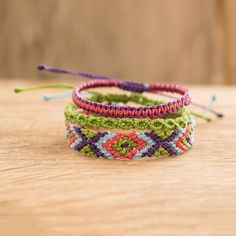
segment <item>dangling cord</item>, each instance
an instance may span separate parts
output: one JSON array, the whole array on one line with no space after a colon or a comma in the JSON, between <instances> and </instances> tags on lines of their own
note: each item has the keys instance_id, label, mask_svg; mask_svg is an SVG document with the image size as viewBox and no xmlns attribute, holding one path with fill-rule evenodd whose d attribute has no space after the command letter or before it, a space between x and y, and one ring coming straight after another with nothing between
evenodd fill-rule
<instances>
[{"instance_id":1,"label":"dangling cord","mask_svg":"<svg viewBox=\"0 0 236 236\"><path fill-rule=\"evenodd\" d=\"M196 112L190 111L191 114L198 118L200 118L208 122L211 122L212 120L210 117L202 115L202 114Z\"/></svg>"},{"instance_id":2,"label":"dangling cord","mask_svg":"<svg viewBox=\"0 0 236 236\"><path fill-rule=\"evenodd\" d=\"M70 96L72 94L66 91L65 92L56 94L44 94L43 97L44 100L47 101L58 99L66 98Z\"/></svg>"},{"instance_id":3,"label":"dangling cord","mask_svg":"<svg viewBox=\"0 0 236 236\"><path fill-rule=\"evenodd\" d=\"M22 92L38 90L50 88L58 88L73 89L74 87L73 85L69 84L48 84L50 85L41 86L26 88L15 88L14 91L15 93L19 93ZM52 94L45 94L42 96L45 101L48 101L56 99L66 98L70 96L71 94L66 91L62 93ZM88 90L90 91L82 91L81 94L97 94L97 92Z\"/></svg>"},{"instance_id":4,"label":"dangling cord","mask_svg":"<svg viewBox=\"0 0 236 236\"><path fill-rule=\"evenodd\" d=\"M44 70L49 72L65 74L70 74L76 76L84 77L85 78L92 79L109 80L117 80L114 78L102 75L93 74L91 73L87 73L79 71L67 70L63 69L59 69L51 67L44 65L40 65L36 68L38 68L38 70Z\"/></svg>"},{"instance_id":5,"label":"dangling cord","mask_svg":"<svg viewBox=\"0 0 236 236\"><path fill-rule=\"evenodd\" d=\"M195 116L199 118L203 118L204 120L204 117L206 121L210 122L211 120L211 118L204 116L205 113L210 112L212 106L216 100L216 96L214 95L212 95L209 105L205 107L201 113L201 114L196 113L191 111L191 113Z\"/></svg>"},{"instance_id":6,"label":"dangling cord","mask_svg":"<svg viewBox=\"0 0 236 236\"><path fill-rule=\"evenodd\" d=\"M224 116L223 113L218 112L211 108L211 107L213 103L216 99L215 95L214 97L213 95L212 98L211 102L207 107L203 105L193 102L190 104L196 107L202 108L205 114L206 110L208 112L214 113L213 114L216 116L220 118L222 118ZM176 99L176 97L171 95L168 95L164 93L160 92L156 92L156 94L159 94L161 96L167 97L169 98Z\"/></svg>"},{"instance_id":7,"label":"dangling cord","mask_svg":"<svg viewBox=\"0 0 236 236\"><path fill-rule=\"evenodd\" d=\"M202 112L201 114L205 114L209 112L211 111L209 110L211 110L213 105L216 100L216 96L214 95L212 95L211 98L209 105L205 107L205 108Z\"/></svg>"},{"instance_id":8,"label":"dangling cord","mask_svg":"<svg viewBox=\"0 0 236 236\"><path fill-rule=\"evenodd\" d=\"M50 84L48 85L35 87L25 88L15 88L14 92L17 93L28 91L32 91L37 90L51 88L60 88L73 89L74 87L73 85L69 84Z\"/></svg>"}]
</instances>

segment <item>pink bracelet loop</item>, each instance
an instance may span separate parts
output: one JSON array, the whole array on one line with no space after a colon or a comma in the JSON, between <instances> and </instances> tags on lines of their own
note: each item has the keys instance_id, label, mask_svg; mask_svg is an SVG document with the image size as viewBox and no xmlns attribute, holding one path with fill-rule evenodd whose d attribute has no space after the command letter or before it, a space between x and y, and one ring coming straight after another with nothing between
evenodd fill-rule
<instances>
[{"instance_id":1,"label":"pink bracelet loop","mask_svg":"<svg viewBox=\"0 0 236 236\"><path fill-rule=\"evenodd\" d=\"M173 84L156 83L152 84L145 84L136 82L116 80L111 80L92 80L88 82L82 83L81 85L75 86L74 90L72 94L72 99L75 104L79 107L87 111L95 113L101 115L111 117L127 117L134 118L159 117L169 113L175 112L177 110L190 104L191 102L191 98L187 89L183 87ZM146 92L154 93L161 92L176 93L181 95L181 97L170 102L165 103L160 105L148 106L135 107L127 106L109 105L101 104L96 102L90 101L80 96L80 92L92 88L97 88L99 87L117 87L126 90L139 93Z\"/></svg>"}]
</instances>

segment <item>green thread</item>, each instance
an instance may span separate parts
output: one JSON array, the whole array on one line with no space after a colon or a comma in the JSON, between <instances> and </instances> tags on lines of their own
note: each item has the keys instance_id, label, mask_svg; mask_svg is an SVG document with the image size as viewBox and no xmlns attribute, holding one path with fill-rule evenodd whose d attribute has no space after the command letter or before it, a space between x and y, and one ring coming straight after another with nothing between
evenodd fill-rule
<instances>
[{"instance_id":1,"label":"green thread","mask_svg":"<svg viewBox=\"0 0 236 236\"><path fill-rule=\"evenodd\" d=\"M168 156L169 155L168 151L167 151L162 147L160 147L154 152L153 157Z\"/></svg>"},{"instance_id":2,"label":"green thread","mask_svg":"<svg viewBox=\"0 0 236 236\"><path fill-rule=\"evenodd\" d=\"M96 132L95 131L84 128L80 130L82 131L82 132L86 137L87 138L91 138L95 136L96 134Z\"/></svg>"},{"instance_id":3,"label":"green thread","mask_svg":"<svg viewBox=\"0 0 236 236\"><path fill-rule=\"evenodd\" d=\"M122 103L126 104L128 102L132 102L140 104L145 106L149 106L158 105L163 103L163 101L153 100L145 97L138 93L131 93L130 95L126 94L102 94L94 91L90 91L89 89L89 93L93 94L93 96L89 98L88 99L88 100L101 103L106 101L110 103L113 102Z\"/></svg>"},{"instance_id":4,"label":"green thread","mask_svg":"<svg viewBox=\"0 0 236 236\"><path fill-rule=\"evenodd\" d=\"M50 84L48 85L35 87L25 88L16 88L15 87L14 92L17 93L28 91L38 90L42 89L55 88L60 88L73 89L74 87L73 85L69 84Z\"/></svg>"},{"instance_id":5,"label":"green thread","mask_svg":"<svg viewBox=\"0 0 236 236\"><path fill-rule=\"evenodd\" d=\"M87 146L83 147L80 151L81 153L86 154L92 156L94 156L95 158L96 154L88 147L90 146Z\"/></svg>"},{"instance_id":6,"label":"green thread","mask_svg":"<svg viewBox=\"0 0 236 236\"><path fill-rule=\"evenodd\" d=\"M137 146L137 143L125 136L126 137L124 137L120 139L115 143L112 145L114 149L122 155L125 155L126 154L135 147ZM120 146L124 143L128 143L126 144L129 146L125 147Z\"/></svg>"},{"instance_id":7,"label":"green thread","mask_svg":"<svg viewBox=\"0 0 236 236\"><path fill-rule=\"evenodd\" d=\"M205 121L210 122L213 120L211 118L198 113L191 111L190 113L195 116L202 119L207 120Z\"/></svg>"}]
</instances>

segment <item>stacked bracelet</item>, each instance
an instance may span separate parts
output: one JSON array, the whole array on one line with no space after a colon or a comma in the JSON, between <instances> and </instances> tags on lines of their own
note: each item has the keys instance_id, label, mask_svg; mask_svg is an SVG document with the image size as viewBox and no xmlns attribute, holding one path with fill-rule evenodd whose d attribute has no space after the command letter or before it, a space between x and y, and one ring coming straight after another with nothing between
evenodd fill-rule
<instances>
[{"instance_id":1,"label":"stacked bracelet","mask_svg":"<svg viewBox=\"0 0 236 236\"><path fill-rule=\"evenodd\" d=\"M163 116L163 115L177 111L177 110L190 104L191 100L189 93L187 89L177 85L157 83L153 84L146 84L135 82L115 80L108 80L94 80L87 82L75 87L72 96L73 102L79 107L87 111L95 113L100 115L112 117L128 117L135 118L158 117ZM81 92L90 88L97 88L100 87L117 87L126 90L139 93L146 92L155 93L159 92L163 92L176 93L181 95L180 99L176 99L171 102L151 106L147 106L133 107L129 106L125 107L116 105L109 105L103 104L96 102L87 100L80 95L80 91Z\"/></svg>"},{"instance_id":2,"label":"stacked bracelet","mask_svg":"<svg viewBox=\"0 0 236 236\"><path fill-rule=\"evenodd\" d=\"M65 112L68 144L72 148L82 153L103 158L128 159L147 157L156 157L162 155L179 155L191 148L193 141L194 122L188 111L183 108L174 113L169 114L161 118L152 119L148 118L144 119L134 118L115 118L99 116L95 114L86 114L74 104L71 104L66 107ZM130 101L139 103L143 105L151 105L160 104L161 102L145 98L145 97L139 94L124 95L116 94L111 94L103 95L97 93L88 100L95 102L113 102L126 103ZM128 132L113 132L114 129L128 130ZM109 129L109 131L98 130L102 128Z\"/></svg>"}]
</instances>

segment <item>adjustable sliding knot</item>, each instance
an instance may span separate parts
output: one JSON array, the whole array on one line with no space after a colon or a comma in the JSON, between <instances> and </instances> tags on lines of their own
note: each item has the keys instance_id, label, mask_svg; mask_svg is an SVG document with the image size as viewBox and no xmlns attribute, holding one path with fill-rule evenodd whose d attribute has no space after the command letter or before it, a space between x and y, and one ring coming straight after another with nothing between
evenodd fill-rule
<instances>
[{"instance_id":1,"label":"adjustable sliding knot","mask_svg":"<svg viewBox=\"0 0 236 236\"><path fill-rule=\"evenodd\" d=\"M129 81L125 81L121 83L119 87L124 90L130 91L132 92L136 92L140 93L145 92L149 90L148 85L142 83Z\"/></svg>"}]
</instances>

